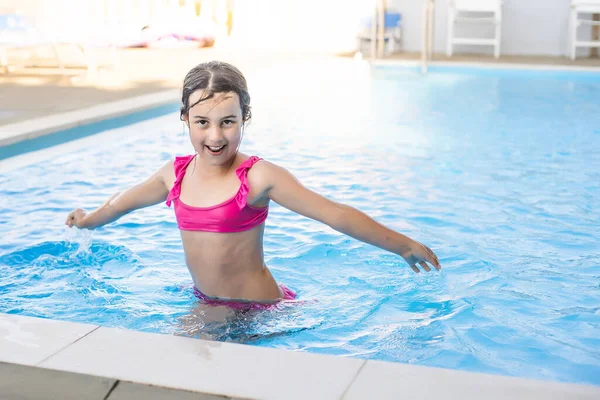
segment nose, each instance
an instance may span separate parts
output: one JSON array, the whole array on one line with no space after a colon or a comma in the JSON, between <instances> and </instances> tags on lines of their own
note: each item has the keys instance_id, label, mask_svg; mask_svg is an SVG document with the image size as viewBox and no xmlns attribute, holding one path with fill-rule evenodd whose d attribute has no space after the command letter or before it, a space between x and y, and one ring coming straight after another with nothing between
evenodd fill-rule
<instances>
[{"instance_id":1,"label":"nose","mask_svg":"<svg viewBox=\"0 0 600 400\"><path fill-rule=\"evenodd\" d=\"M213 144L219 144L223 142L224 136L223 129L219 126L212 126L208 131L207 139L208 143Z\"/></svg>"}]
</instances>

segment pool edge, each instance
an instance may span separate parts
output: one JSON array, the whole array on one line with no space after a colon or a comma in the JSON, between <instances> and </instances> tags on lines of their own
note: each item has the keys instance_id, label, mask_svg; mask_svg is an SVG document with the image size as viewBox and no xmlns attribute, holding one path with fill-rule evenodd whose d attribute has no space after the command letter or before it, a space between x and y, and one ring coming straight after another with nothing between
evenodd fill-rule
<instances>
[{"instance_id":1,"label":"pool edge","mask_svg":"<svg viewBox=\"0 0 600 400\"><path fill-rule=\"evenodd\" d=\"M498 70L506 69L510 70L560 72L584 72L600 74L600 68L593 66L570 65L558 64L539 64L511 62L492 62L486 61L482 62L470 61L434 61L427 61L427 67L445 67L458 69L463 68ZM378 59L380 60L367 60L374 66L422 67L422 62L419 60Z\"/></svg>"},{"instance_id":2,"label":"pool edge","mask_svg":"<svg viewBox=\"0 0 600 400\"><path fill-rule=\"evenodd\" d=\"M498 399L500 393L511 399L549 398L574 399L600 398L600 387L585 385L534 380L404 364L351 358L253 346L142 332L9 314L0 314L0 348L11 348L11 352L0 352L0 363L32 366L55 371L62 371L186 391L239 398L284 399L299 398L350 399L373 398L382 399L395 398L401 393L419 398L448 398L479 399L488 396ZM53 343L54 349L47 349L47 336L62 340L62 344ZM29 339L16 342L11 334L17 332ZM31 357L33 351L40 353L37 359ZM255 366L255 371L246 369L248 365ZM29 351L29 358L21 355ZM8 326L8 334L2 330ZM173 366L181 366L175 372ZM124 359L128 365L123 367Z\"/></svg>"},{"instance_id":3,"label":"pool edge","mask_svg":"<svg viewBox=\"0 0 600 400\"><path fill-rule=\"evenodd\" d=\"M179 90L166 90L106 103L102 103L89 107L29 120L4 125L0 125L0 160L28 152L38 150L119 127L124 126L150 118L178 110ZM25 150L17 150L15 146L22 146L26 143L34 144ZM45 138L47 143L41 143L36 146L35 141L39 141Z\"/></svg>"}]
</instances>

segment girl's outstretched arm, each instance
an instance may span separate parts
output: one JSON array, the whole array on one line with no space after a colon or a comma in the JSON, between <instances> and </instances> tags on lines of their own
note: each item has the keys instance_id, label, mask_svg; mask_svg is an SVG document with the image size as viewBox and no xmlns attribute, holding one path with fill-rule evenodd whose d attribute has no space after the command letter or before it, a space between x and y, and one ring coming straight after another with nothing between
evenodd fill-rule
<instances>
[{"instance_id":1,"label":"girl's outstretched arm","mask_svg":"<svg viewBox=\"0 0 600 400\"><path fill-rule=\"evenodd\" d=\"M168 189L165 183L165 177L167 173L173 169L173 162L169 161L153 175L145 181L130 188L122 192L117 193L109 198L105 203L91 213L79 208L72 211L67 217L65 224L70 227L74 226L80 228L93 229L105 225L118 219L124 215L137 209L147 207L165 201L168 195Z\"/></svg>"},{"instance_id":2,"label":"girl's outstretched arm","mask_svg":"<svg viewBox=\"0 0 600 400\"><path fill-rule=\"evenodd\" d=\"M438 258L428 247L377 222L362 212L352 207L332 201L304 187L293 175L283 168L267 162L262 162L266 179L265 185L267 197L284 207L305 216L324 223L336 230L363 242L373 245L401 256L416 273L420 272L417 263L425 270L429 272L431 269L427 263L432 264L437 270L441 269Z\"/></svg>"}]
</instances>

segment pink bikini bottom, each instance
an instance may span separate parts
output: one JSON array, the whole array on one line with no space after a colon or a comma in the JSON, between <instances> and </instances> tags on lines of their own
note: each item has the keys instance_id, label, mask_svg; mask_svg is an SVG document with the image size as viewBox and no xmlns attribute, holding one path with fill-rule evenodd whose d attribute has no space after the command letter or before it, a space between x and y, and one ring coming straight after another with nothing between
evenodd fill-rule
<instances>
[{"instance_id":1,"label":"pink bikini bottom","mask_svg":"<svg viewBox=\"0 0 600 400\"><path fill-rule=\"evenodd\" d=\"M276 308L283 301L288 301L296 299L296 293L285 286L280 284L280 287L284 295L283 299L278 300L274 302L264 302L241 299L236 299L215 297L206 295L195 287L194 288L194 293L197 298L204 303L210 305L221 305L236 309L257 309L264 310Z\"/></svg>"}]
</instances>

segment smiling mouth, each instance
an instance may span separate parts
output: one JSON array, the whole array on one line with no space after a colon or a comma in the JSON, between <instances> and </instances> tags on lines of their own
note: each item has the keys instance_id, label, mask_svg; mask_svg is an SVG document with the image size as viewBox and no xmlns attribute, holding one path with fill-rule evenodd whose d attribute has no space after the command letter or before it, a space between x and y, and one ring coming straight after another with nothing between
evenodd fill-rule
<instances>
[{"instance_id":1,"label":"smiling mouth","mask_svg":"<svg viewBox=\"0 0 600 400\"><path fill-rule=\"evenodd\" d=\"M226 146L227 145L224 145L220 146L205 146L211 154L216 155L218 155L222 153Z\"/></svg>"}]
</instances>

